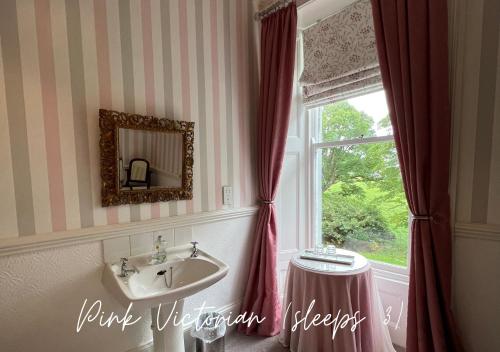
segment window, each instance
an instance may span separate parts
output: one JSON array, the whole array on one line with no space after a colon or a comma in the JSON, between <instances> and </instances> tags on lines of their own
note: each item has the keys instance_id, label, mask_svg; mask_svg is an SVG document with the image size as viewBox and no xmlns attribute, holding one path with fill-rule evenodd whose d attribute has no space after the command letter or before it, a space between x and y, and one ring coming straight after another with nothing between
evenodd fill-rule
<instances>
[{"instance_id":1,"label":"window","mask_svg":"<svg viewBox=\"0 0 500 352\"><path fill-rule=\"evenodd\" d=\"M356 251L375 261L401 266L407 266L408 238L408 208L402 184L401 175L385 98L384 91L375 92L312 109L314 135L312 146L314 157L313 177L314 181L315 215L315 231L317 241Z\"/></svg>"}]
</instances>

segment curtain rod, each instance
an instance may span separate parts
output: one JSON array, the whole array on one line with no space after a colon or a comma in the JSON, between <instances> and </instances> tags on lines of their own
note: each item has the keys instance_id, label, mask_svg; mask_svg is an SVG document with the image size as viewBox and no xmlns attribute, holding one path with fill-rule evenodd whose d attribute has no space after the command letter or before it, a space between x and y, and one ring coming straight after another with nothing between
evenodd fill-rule
<instances>
[{"instance_id":1,"label":"curtain rod","mask_svg":"<svg viewBox=\"0 0 500 352\"><path fill-rule=\"evenodd\" d=\"M294 0L278 0L273 3L266 8L260 11L255 14L254 19L257 21L261 20L275 12L289 5Z\"/></svg>"}]
</instances>

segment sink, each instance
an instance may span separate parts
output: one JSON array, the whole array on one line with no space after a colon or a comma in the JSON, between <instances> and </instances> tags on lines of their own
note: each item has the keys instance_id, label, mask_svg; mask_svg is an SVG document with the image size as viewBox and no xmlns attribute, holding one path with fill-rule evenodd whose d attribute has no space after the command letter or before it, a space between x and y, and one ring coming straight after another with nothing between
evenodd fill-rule
<instances>
[{"instance_id":1,"label":"sink","mask_svg":"<svg viewBox=\"0 0 500 352\"><path fill-rule=\"evenodd\" d=\"M224 277L228 271L227 265L200 249L196 258L190 258L191 246L187 245L167 249L167 261L161 264L150 265L151 254L129 257L128 266L137 268L139 272L131 274L126 278L119 277L120 269L120 264L106 264L103 275L103 284L126 308L131 302L135 310L155 307L162 303L172 303L194 294L212 285ZM170 285L170 268L172 268L172 283L169 289L166 284L165 277ZM162 275L157 274L163 271L167 272Z\"/></svg>"},{"instance_id":2,"label":"sink","mask_svg":"<svg viewBox=\"0 0 500 352\"><path fill-rule=\"evenodd\" d=\"M189 258L181 260L167 262L162 264L145 267L138 273L132 275L128 282L130 297L137 300L158 300L167 302L171 302L191 295L211 285L222 277L224 273L218 273L220 267L211 261L199 257L197 258ZM169 271L172 267L172 278L170 282ZM171 287L167 289L165 279ZM159 272L164 272L164 275L158 275Z\"/></svg>"},{"instance_id":3,"label":"sink","mask_svg":"<svg viewBox=\"0 0 500 352\"><path fill-rule=\"evenodd\" d=\"M120 277L120 264L106 264L103 272L102 281L104 285L119 302L126 308L132 302L132 309L136 311L151 309L153 327L154 352L165 352L184 351L182 324L174 325L172 319L168 319L172 311L177 312L178 317L182 317L182 311L184 299L216 283L226 275L229 269L226 264L210 255L202 249L198 249L198 257L190 258L192 247L187 245L167 249L167 261L160 264L149 264L151 257L151 253L128 258L128 268L136 267L137 271L124 278Z\"/></svg>"}]
</instances>

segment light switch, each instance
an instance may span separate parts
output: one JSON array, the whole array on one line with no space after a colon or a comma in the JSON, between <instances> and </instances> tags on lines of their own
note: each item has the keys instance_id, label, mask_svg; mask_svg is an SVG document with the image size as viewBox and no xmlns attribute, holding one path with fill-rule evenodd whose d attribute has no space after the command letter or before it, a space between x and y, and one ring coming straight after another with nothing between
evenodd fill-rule
<instances>
[{"instance_id":1,"label":"light switch","mask_svg":"<svg viewBox=\"0 0 500 352\"><path fill-rule=\"evenodd\" d=\"M223 204L226 205L232 205L233 203L233 196L232 187L230 186L223 186Z\"/></svg>"}]
</instances>

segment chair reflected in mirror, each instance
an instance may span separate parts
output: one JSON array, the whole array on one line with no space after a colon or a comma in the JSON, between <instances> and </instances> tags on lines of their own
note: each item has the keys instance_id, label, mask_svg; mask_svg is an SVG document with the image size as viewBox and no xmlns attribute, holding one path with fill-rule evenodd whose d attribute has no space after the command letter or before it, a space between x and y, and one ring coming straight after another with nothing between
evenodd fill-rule
<instances>
[{"instance_id":1,"label":"chair reflected in mirror","mask_svg":"<svg viewBox=\"0 0 500 352\"><path fill-rule=\"evenodd\" d=\"M151 174L149 161L145 159L139 158L135 158L130 160L129 165L127 172L127 179L124 187L129 187L131 191L135 187L145 187L150 190L151 180Z\"/></svg>"}]
</instances>

